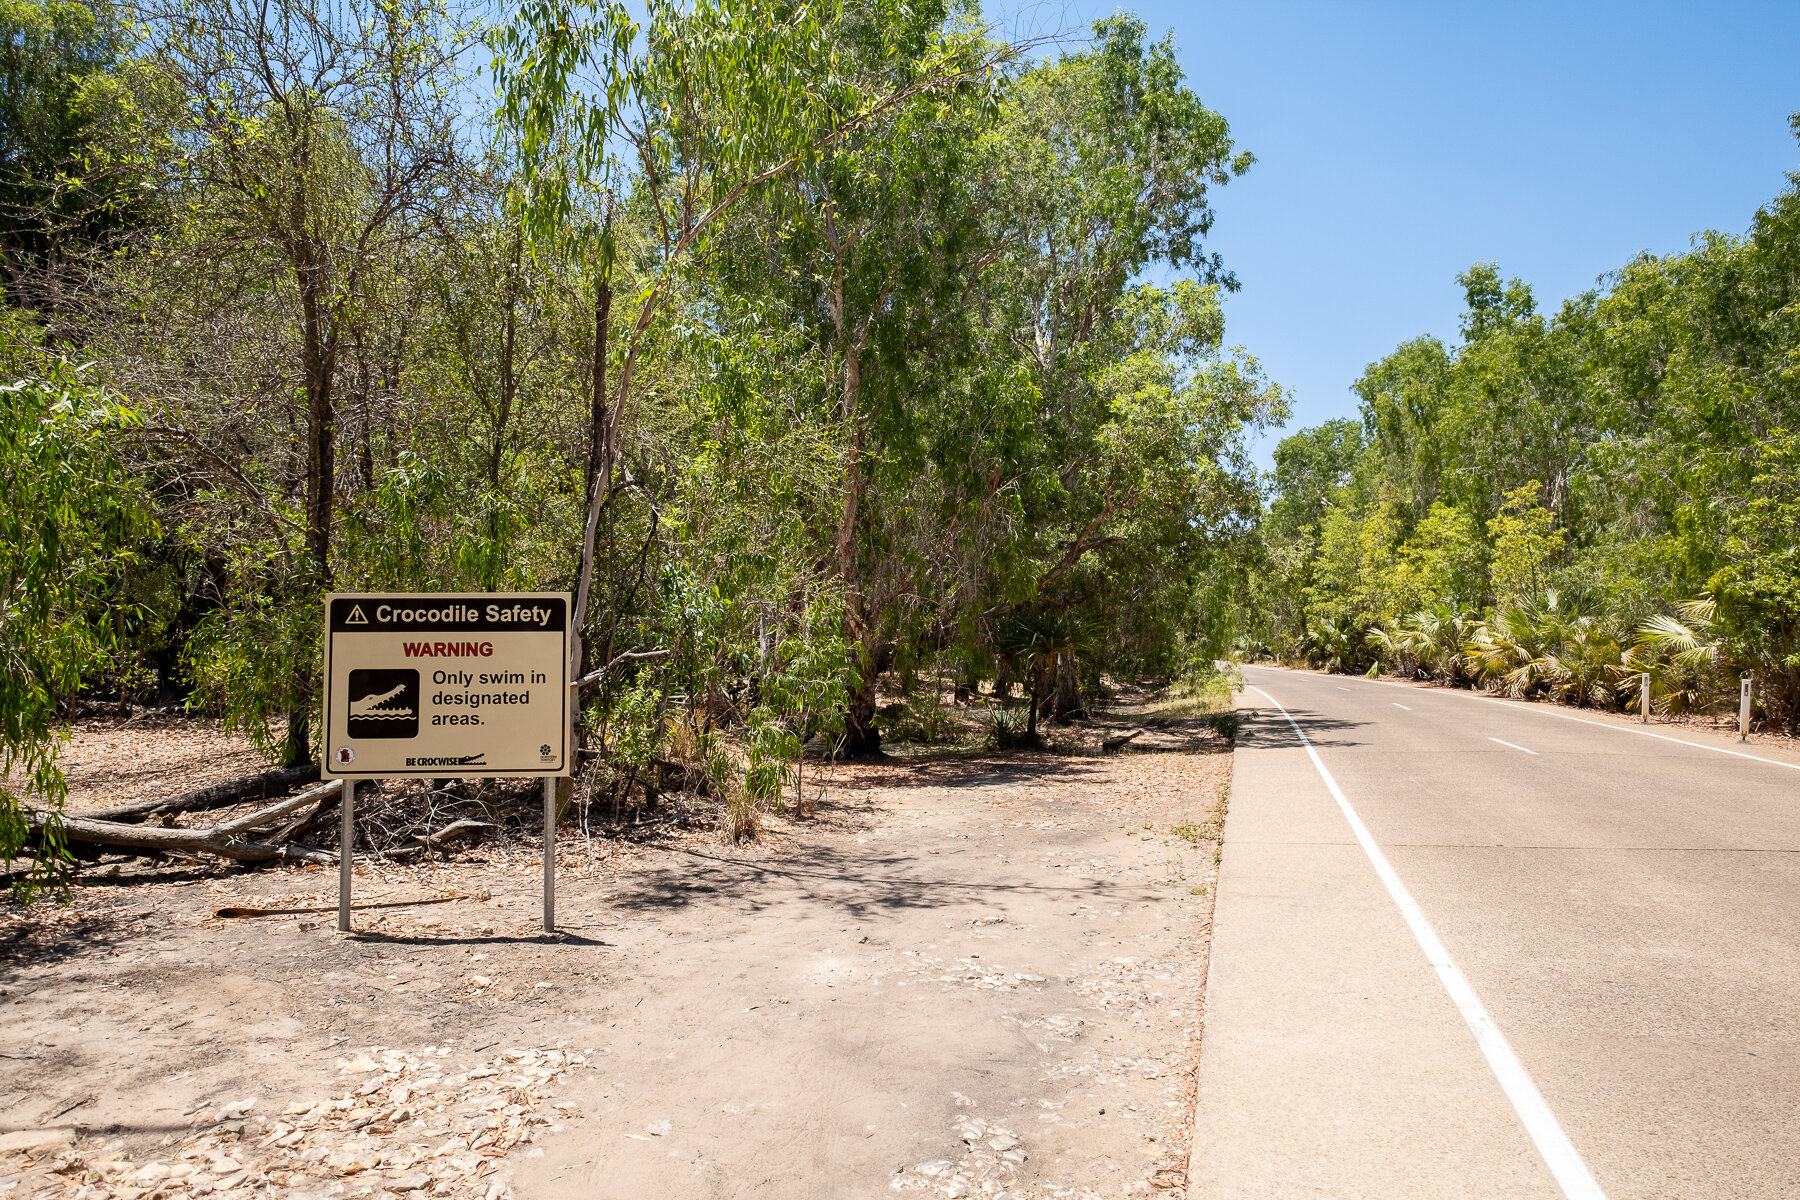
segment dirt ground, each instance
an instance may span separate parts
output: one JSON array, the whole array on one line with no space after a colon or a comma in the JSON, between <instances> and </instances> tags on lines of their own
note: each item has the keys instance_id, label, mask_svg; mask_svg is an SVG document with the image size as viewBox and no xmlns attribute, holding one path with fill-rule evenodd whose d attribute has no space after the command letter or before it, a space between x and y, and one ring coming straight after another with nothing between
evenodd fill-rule
<instances>
[{"instance_id":1,"label":"dirt ground","mask_svg":"<svg viewBox=\"0 0 1800 1200\"><path fill-rule=\"evenodd\" d=\"M668 834L645 845L565 833L558 852L558 937L540 932L540 859L521 844L488 846L454 862L357 866L358 903L452 897L446 904L358 911L358 935L336 934L333 911L222 920L222 907L331 908L336 874L325 868L108 867L81 877L70 909L7 913L0 931L0 1199L405 1195L621 1198L941 1196L1096 1197L1182 1195L1217 843L1230 750L1197 722L1105 757L1026 754L900 758L836 770L825 804L805 821L775 820L762 842L728 849L707 834ZM116 762L78 736L73 757ZM119 779L145 778L159 760L150 755Z\"/></svg>"}]
</instances>

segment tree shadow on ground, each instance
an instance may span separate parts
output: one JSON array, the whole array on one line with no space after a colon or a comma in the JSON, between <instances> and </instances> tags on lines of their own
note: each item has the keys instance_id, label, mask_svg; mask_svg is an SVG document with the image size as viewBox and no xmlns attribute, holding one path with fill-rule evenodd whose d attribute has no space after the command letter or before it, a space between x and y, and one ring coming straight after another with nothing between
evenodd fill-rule
<instances>
[{"instance_id":1,"label":"tree shadow on ground","mask_svg":"<svg viewBox=\"0 0 1800 1200\"><path fill-rule=\"evenodd\" d=\"M358 930L346 936L349 941L357 943L416 946L444 946L463 945L470 946L555 945L603 947L610 943L560 929L556 932L516 935L402 934L373 930Z\"/></svg>"},{"instance_id":2,"label":"tree shadow on ground","mask_svg":"<svg viewBox=\"0 0 1800 1200\"><path fill-rule=\"evenodd\" d=\"M0 914L0 983L15 984L26 970L56 965L75 958L107 953L141 935L137 919L154 920L157 914L129 912L84 912L71 909L57 909L47 906L26 913Z\"/></svg>"},{"instance_id":3,"label":"tree shadow on ground","mask_svg":"<svg viewBox=\"0 0 1800 1200\"><path fill-rule=\"evenodd\" d=\"M1192 747L1155 745L1139 749L1134 746L1117 755L1066 755L1048 751L970 751L946 752L941 755L873 758L842 763L835 769L821 766L809 769L808 787L830 777L830 792L852 792L903 787L989 787L1040 779L1077 783L1097 779L1115 758L1147 754L1180 753L1210 755L1229 753L1232 746L1219 742L1202 742Z\"/></svg>"},{"instance_id":4,"label":"tree shadow on ground","mask_svg":"<svg viewBox=\"0 0 1800 1200\"><path fill-rule=\"evenodd\" d=\"M726 904L734 914L748 915L787 905L826 904L858 920L910 910L931 910L970 905L1004 909L1008 899L1030 896L1038 899L1131 902L1152 899L1161 894L1155 888L1109 880L1082 879L1056 882L951 877L924 873L933 866L908 853L857 852L860 848L817 847L802 860L756 861L690 849L672 850L689 861L688 868L659 868L636 873L604 901L609 908L634 912L668 912L702 904Z\"/></svg>"},{"instance_id":5,"label":"tree shadow on ground","mask_svg":"<svg viewBox=\"0 0 1800 1200\"><path fill-rule=\"evenodd\" d=\"M1296 732L1292 723L1278 711L1247 711L1237 744L1244 748L1267 749L1283 749L1302 748L1308 742L1317 747L1355 747L1367 744L1359 738L1343 735L1366 726L1369 722L1326 716L1316 711L1302 708L1289 708L1289 713L1305 734L1305 742Z\"/></svg>"}]
</instances>

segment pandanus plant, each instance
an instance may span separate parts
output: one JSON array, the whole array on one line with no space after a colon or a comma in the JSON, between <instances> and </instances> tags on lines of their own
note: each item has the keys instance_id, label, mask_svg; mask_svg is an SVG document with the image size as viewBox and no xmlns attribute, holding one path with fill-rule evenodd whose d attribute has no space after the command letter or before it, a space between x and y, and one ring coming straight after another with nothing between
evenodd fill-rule
<instances>
[{"instance_id":1,"label":"pandanus plant","mask_svg":"<svg viewBox=\"0 0 1800 1200\"><path fill-rule=\"evenodd\" d=\"M1003 623L995 638L996 648L1026 666L1029 685L1029 707L1024 743L1034 745L1038 742L1037 723L1040 707L1054 695L1061 675L1071 675L1084 639L1081 628L1065 610L1042 608L1016 612Z\"/></svg>"}]
</instances>

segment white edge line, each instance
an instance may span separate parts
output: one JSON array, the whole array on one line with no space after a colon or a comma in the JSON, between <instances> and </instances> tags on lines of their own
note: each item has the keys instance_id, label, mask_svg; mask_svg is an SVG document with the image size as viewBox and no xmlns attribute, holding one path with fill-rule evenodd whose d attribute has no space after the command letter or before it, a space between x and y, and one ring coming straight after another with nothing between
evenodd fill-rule
<instances>
[{"instance_id":1,"label":"white edge line","mask_svg":"<svg viewBox=\"0 0 1800 1200\"><path fill-rule=\"evenodd\" d=\"M1605 1200L1604 1194L1517 1057L1450 956L1295 719L1274 697L1259 687L1249 685L1272 703L1296 732L1312 762L1428 960L1460 1012L1549 1171L1568 1200Z\"/></svg>"},{"instance_id":2,"label":"white edge line","mask_svg":"<svg viewBox=\"0 0 1800 1200\"><path fill-rule=\"evenodd\" d=\"M1499 738L1495 738L1490 736L1489 740L1497 743L1533 756L1538 756L1538 752L1526 748Z\"/></svg>"},{"instance_id":3,"label":"white edge line","mask_svg":"<svg viewBox=\"0 0 1800 1200\"><path fill-rule=\"evenodd\" d=\"M1740 751L1674 737L1631 726L1595 721L1556 711L1554 706L1532 702L1508 700L1494 697L1479 695L1453 688L1412 688L1407 685L1384 680L1364 680L1382 686L1402 687L1415 692L1424 691L1505 706L1515 711L1527 711L1609 730L1649 737L1689 747L1725 754L1792 770L1800 770L1800 764L1770 759ZM1259 669L1286 670L1278 667L1260 667ZM1258 668L1260 664L1248 664Z\"/></svg>"}]
</instances>

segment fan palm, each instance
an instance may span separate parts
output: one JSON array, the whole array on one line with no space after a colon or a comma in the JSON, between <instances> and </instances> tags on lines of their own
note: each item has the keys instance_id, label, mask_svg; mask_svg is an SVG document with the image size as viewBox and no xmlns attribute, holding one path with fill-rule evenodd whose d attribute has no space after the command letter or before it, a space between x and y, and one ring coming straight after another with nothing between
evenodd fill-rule
<instances>
[{"instance_id":1,"label":"fan palm","mask_svg":"<svg viewBox=\"0 0 1800 1200\"><path fill-rule=\"evenodd\" d=\"M1491 687L1517 698L1547 693L1562 702L1615 708L1636 675L1630 670L1624 640L1611 623L1579 597L1567 597L1552 588L1540 600L1501 608L1490 621L1474 623L1464 651L1479 677Z\"/></svg>"},{"instance_id":2,"label":"fan palm","mask_svg":"<svg viewBox=\"0 0 1800 1200\"><path fill-rule=\"evenodd\" d=\"M1323 619L1310 628L1302 642L1302 652L1311 664L1333 673L1353 673L1367 658L1367 635L1363 627L1347 619Z\"/></svg>"},{"instance_id":3,"label":"fan palm","mask_svg":"<svg viewBox=\"0 0 1800 1200\"><path fill-rule=\"evenodd\" d=\"M1636 645L1631 652L1631 665L1638 673L1651 675L1653 700L1660 711L1671 713L1691 711L1708 706L1726 696L1729 690L1721 668L1724 664L1724 639L1718 634L1716 603L1710 595L1678 603L1676 615L1656 614L1639 627Z\"/></svg>"}]
</instances>

